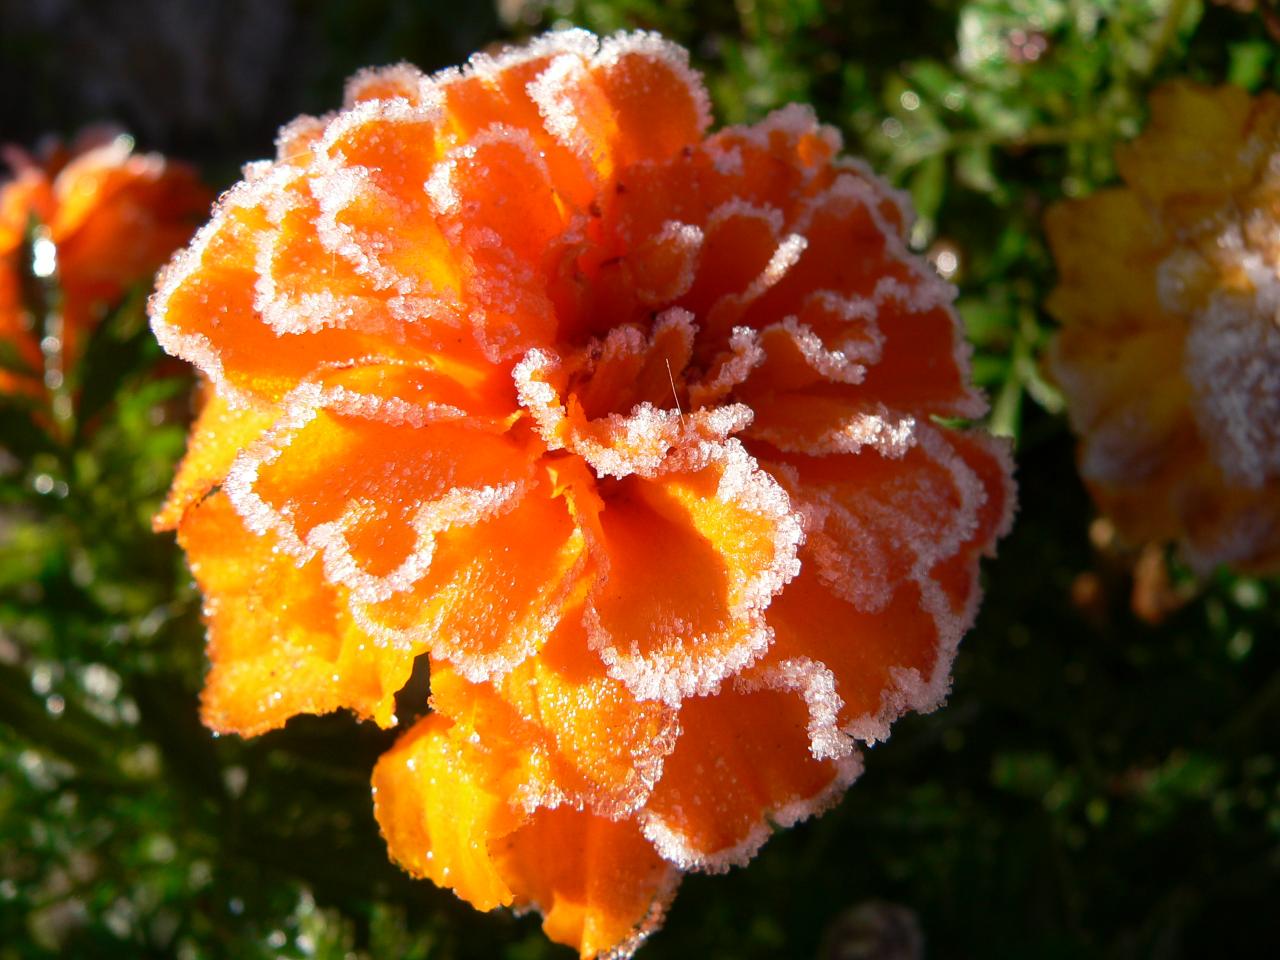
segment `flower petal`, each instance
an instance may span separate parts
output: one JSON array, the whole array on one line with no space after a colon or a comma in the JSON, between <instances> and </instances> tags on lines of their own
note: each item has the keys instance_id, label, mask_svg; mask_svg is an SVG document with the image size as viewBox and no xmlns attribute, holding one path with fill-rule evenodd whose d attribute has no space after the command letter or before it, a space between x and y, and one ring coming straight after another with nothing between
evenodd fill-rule
<instances>
[{"instance_id":1,"label":"flower petal","mask_svg":"<svg viewBox=\"0 0 1280 960\"><path fill-rule=\"evenodd\" d=\"M1046 300L1045 307L1064 324L1078 324L1088 328L1137 329L1166 324L1165 313L1159 301L1155 277L1158 266L1167 254L1165 232L1134 192L1124 189L1101 190L1087 198L1052 206L1045 216L1045 229L1058 271L1059 283Z\"/></svg>"},{"instance_id":2,"label":"flower petal","mask_svg":"<svg viewBox=\"0 0 1280 960\"><path fill-rule=\"evenodd\" d=\"M528 823L493 845L493 858L515 894L517 905L534 907L544 915L543 930L552 940L576 948L584 960L604 956L626 960L660 924L679 882L679 873L658 857L632 820L615 821L564 807L536 812Z\"/></svg>"},{"instance_id":3,"label":"flower petal","mask_svg":"<svg viewBox=\"0 0 1280 960\"><path fill-rule=\"evenodd\" d=\"M503 433L507 419L469 416L449 400L469 402L457 381L432 368L390 366L378 368L386 377L374 393L359 389L370 368L339 372L322 382L306 381L285 399L277 425L236 459L225 484L231 499L252 530L274 532L283 549L303 561L322 551L328 577L354 590L357 599L373 602L407 589L426 572L432 533L430 515L446 511L453 522L472 522L498 506L531 476L530 453L519 441ZM472 498L451 491L487 491Z\"/></svg>"},{"instance_id":4,"label":"flower petal","mask_svg":"<svg viewBox=\"0 0 1280 960\"><path fill-rule=\"evenodd\" d=\"M242 182L224 195L215 209L213 218L161 273L149 307L154 332L167 351L193 363L231 403L242 406L256 398L270 402L278 400L301 379L326 365L391 350L390 344L353 331L327 326L290 339L288 349L280 349L279 333L264 321L256 305L258 273L259 237L273 229L264 207L281 187L277 180L295 178L297 174L285 170L255 181Z\"/></svg>"},{"instance_id":5,"label":"flower petal","mask_svg":"<svg viewBox=\"0 0 1280 960\"><path fill-rule=\"evenodd\" d=\"M274 547L273 539L246 531L224 493L216 492L186 510L178 528L179 542L187 553L192 572L204 596L210 666L202 698L202 719L211 729L251 736L282 725L297 713L324 713L346 707L385 726L393 725L394 696L410 677L415 651L377 646L351 621L342 592L326 583L316 562L300 567Z\"/></svg>"},{"instance_id":6,"label":"flower petal","mask_svg":"<svg viewBox=\"0 0 1280 960\"><path fill-rule=\"evenodd\" d=\"M803 657L825 665L834 674L836 694L843 700L839 725L861 739L873 741L887 737L889 724L908 709L926 712L937 707L946 692L951 660L977 609L976 563L1011 524L1012 492L1007 451L995 443L936 428L921 428L916 445L900 459L885 458L869 452L849 457L792 460L788 466L773 466L809 512L811 529L801 557L802 571L771 604L767 617L776 638L767 662Z\"/></svg>"},{"instance_id":7,"label":"flower petal","mask_svg":"<svg viewBox=\"0 0 1280 960\"><path fill-rule=\"evenodd\" d=\"M833 805L861 771L861 760L846 747L834 758L816 759L811 753L810 730L813 710L835 705L806 702L798 675L774 671L741 678L715 696L686 699L681 708L681 734L641 818L645 834L665 859L685 870L720 872L749 861L768 838L775 824L786 828Z\"/></svg>"},{"instance_id":8,"label":"flower petal","mask_svg":"<svg viewBox=\"0 0 1280 960\"><path fill-rule=\"evenodd\" d=\"M591 640L613 675L642 699L661 699L676 705L681 697L712 692L722 680L760 656L770 639L761 617L771 598L799 570L795 555L802 536L786 495L733 440L728 440L705 460L675 461L655 480L627 477L608 491L600 518L600 550L607 577L592 592L587 603Z\"/></svg>"},{"instance_id":9,"label":"flower petal","mask_svg":"<svg viewBox=\"0 0 1280 960\"><path fill-rule=\"evenodd\" d=\"M678 873L658 857L632 820L615 821L565 807L527 812L506 799L529 794L529 785L546 779L538 756L491 746L468 723L433 714L422 720L381 758L374 772L375 814L392 856L409 871L451 889L481 910L503 905L537 909L544 914L544 928L549 937L578 949L582 957L628 957L659 923L678 883Z\"/></svg>"},{"instance_id":10,"label":"flower petal","mask_svg":"<svg viewBox=\"0 0 1280 960\"><path fill-rule=\"evenodd\" d=\"M234 460L247 446L262 435L277 419L279 412L276 408L256 405L236 408L210 388L204 387L201 411L191 427L186 454L180 464L165 502L153 520L154 530L163 531L175 529L189 507L223 482Z\"/></svg>"},{"instance_id":11,"label":"flower petal","mask_svg":"<svg viewBox=\"0 0 1280 960\"><path fill-rule=\"evenodd\" d=\"M428 565L419 578L379 599L354 602L353 611L358 622L373 636L387 643L425 647L473 682L502 675L543 647L560 623L567 606L580 597L585 583L586 540L574 524L564 500L549 495L547 482L531 482L507 494L491 487L458 490L455 495L425 504L414 519L415 530L432 538L422 562Z\"/></svg>"},{"instance_id":12,"label":"flower petal","mask_svg":"<svg viewBox=\"0 0 1280 960\"><path fill-rule=\"evenodd\" d=\"M554 760L559 788L568 802L614 819L628 814L641 806L660 775L664 758L673 747L677 725L677 711L658 701L636 701L622 683L608 676L598 657L588 649L581 607L565 616L537 657L530 657L495 683L467 683L454 671L439 664L432 672L432 708L450 717L468 717L486 742L495 737L549 754ZM485 722L476 719L477 710L484 712Z\"/></svg>"},{"instance_id":13,"label":"flower petal","mask_svg":"<svg viewBox=\"0 0 1280 960\"><path fill-rule=\"evenodd\" d=\"M1150 98L1151 120L1140 138L1116 150L1116 163L1123 178L1145 201L1157 207L1170 202L1191 207L1185 211L1198 220L1208 207L1216 206L1252 181L1262 154L1239 149L1248 137L1268 121L1274 124L1280 111L1273 109L1269 118L1264 111L1255 112L1254 102L1245 89L1231 84L1209 89L1186 81L1170 83L1156 90Z\"/></svg>"},{"instance_id":14,"label":"flower petal","mask_svg":"<svg viewBox=\"0 0 1280 960\"><path fill-rule=\"evenodd\" d=\"M420 721L380 758L373 772L374 813L392 858L413 875L431 879L483 911L510 904L514 896L489 852L490 841L515 829L529 815L507 803L507 787L525 771L512 756L488 751L470 740L470 730L441 715L433 713Z\"/></svg>"}]
</instances>

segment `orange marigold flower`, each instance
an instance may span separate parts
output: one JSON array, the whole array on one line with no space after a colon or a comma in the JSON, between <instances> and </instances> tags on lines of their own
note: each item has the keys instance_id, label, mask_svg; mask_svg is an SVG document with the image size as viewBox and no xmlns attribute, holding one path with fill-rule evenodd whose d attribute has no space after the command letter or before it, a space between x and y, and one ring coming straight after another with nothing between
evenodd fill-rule
<instances>
[{"instance_id":1,"label":"orange marigold flower","mask_svg":"<svg viewBox=\"0 0 1280 960\"><path fill-rule=\"evenodd\" d=\"M277 161L252 165L193 243L167 268L151 306L160 342L199 366L214 388L158 525L177 528L205 597L212 666L202 703L205 721L218 730L259 733L297 713L346 707L386 725L417 656L431 658L431 710L380 761L374 773L376 813L394 859L484 909L506 904L541 910L549 936L592 955L627 956L660 918L684 870L720 871L749 860L776 824L788 825L833 804L861 768L856 742L881 739L903 711L933 709L945 695L954 649L976 610L978 561L1008 524L1012 497L1006 450L982 433L944 428L938 419L982 415L951 301L955 291L905 248L906 201L840 152L839 136L799 106L708 136L708 97L682 50L649 33L597 37L574 30L428 78L406 65L356 75L341 112L284 128Z\"/></svg>"},{"instance_id":2,"label":"orange marigold flower","mask_svg":"<svg viewBox=\"0 0 1280 960\"><path fill-rule=\"evenodd\" d=\"M97 132L84 136L72 149L52 148L39 160L13 148L6 152L14 176L0 187L0 349L8 355L0 369L0 393L42 394L42 378L62 376L62 369L46 371L41 341L46 335L56 340L62 367L69 368L78 356L81 343L104 309L116 303L132 285L149 283L154 272L191 234L207 210L210 196L191 169L155 154L135 155L130 136ZM61 295L55 309L61 330L39 332L43 317L34 317L25 295L29 277L35 280L56 279ZM34 244L28 249L28 235L34 226Z\"/></svg>"},{"instance_id":3,"label":"orange marigold flower","mask_svg":"<svg viewBox=\"0 0 1280 960\"><path fill-rule=\"evenodd\" d=\"M1047 306L1063 325L1048 359L1065 392L1072 424L1080 437L1080 469L1098 504L1125 537L1137 543L1179 541L1187 561L1203 571L1223 562L1248 571L1280 571L1280 237L1280 95L1253 97L1237 87L1208 88L1178 81L1154 92L1147 131L1116 153L1124 185L1051 208L1046 223L1060 281Z\"/></svg>"}]
</instances>

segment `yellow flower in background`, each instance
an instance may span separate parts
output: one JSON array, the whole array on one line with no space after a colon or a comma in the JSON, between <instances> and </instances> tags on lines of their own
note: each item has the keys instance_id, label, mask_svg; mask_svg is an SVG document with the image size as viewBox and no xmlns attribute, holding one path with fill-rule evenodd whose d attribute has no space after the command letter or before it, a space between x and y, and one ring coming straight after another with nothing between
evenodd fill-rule
<instances>
[{"instance_id":1,"label":"yellow flower in background","mask_svg":"<svg viewBox=\"0 0 1280 960\"><path fill-rule=\"evenodd\" d=\"M1060 277L1046 307L1063 324L1049 355L1051 369L1066 395L1071 423L1080 437L1079 468L1099 507L1130 542L1178 542L1187 561L1202 572L1222 563L1241 571L1280 571L1280 96L1269 93L1253 98L1237 87L1208 88L1177 81L1153 93L1149 127L1115 157L1125 185L1057 205L1047 215L1047 230Z\"/></svg>"}]
</instances>

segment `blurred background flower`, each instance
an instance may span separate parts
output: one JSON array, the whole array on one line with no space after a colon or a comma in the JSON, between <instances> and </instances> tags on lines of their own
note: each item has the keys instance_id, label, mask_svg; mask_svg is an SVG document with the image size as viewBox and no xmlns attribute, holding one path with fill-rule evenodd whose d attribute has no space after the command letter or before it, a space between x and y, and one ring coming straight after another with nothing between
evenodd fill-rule
<instances>
[{"instance_id":1,"label":"blurred background flower","mask_svg":"<svg viewBox=\"0 0 1280 960\"><path fill-rule=\"evenodd\" d=\"M1099 505L1131 544L1178 542L1185 559L1203 574L1223 563L1241 571L1276 573L1280 562L1280 97L1266 93L1252 100L1237 87L1208 88L1177 81L1154 91L1151 122L1143 134L1117 151L1125 185L1053 207L1045 220L1060 278L1046 306L1063 325L1050 350L1049 365L1064 391L1072 425L1081 436L1080 469Z\"/></svg>"}]
</instances>

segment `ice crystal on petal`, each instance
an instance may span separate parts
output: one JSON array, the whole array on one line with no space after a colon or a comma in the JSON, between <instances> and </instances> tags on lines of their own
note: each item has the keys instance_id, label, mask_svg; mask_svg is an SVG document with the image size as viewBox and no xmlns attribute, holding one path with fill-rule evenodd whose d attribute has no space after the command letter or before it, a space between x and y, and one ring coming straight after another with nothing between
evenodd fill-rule
<instances>
[{"instance_id":1,"label":"ice crystal on petal","mask_svg":"<svg viewBox=\"0 0 1280 960\"><path fill-rule=\"evenodd\" d=\"M718 871L747 861L771 833L834 804L862 768L855 741L882 739L898 714L940 703L957 643L977 609L977 563L1008 526L1012 495L1008 454L982 434L937 427L937 418L981 415L949 287L905 247L910 208L863 165L839 156L840 138L800 105L709 135L708 97L685 52L650 33L604 38L567 30L429 77L404 64L356 75L340 113L287 126L275 162L256 166L166 274L151 307L158 338L204 371L212 391L160 524L177 527L206 598L212 667L203 712L216 729L260 733L296 712L347 708L384 724L417 656L431 658L431 711L382 758L374 775L376 813L394 859L477 905L539 909L548 934L589 956L627 957L659 923L683 870Z\"/></svg>"}]
</instances>

